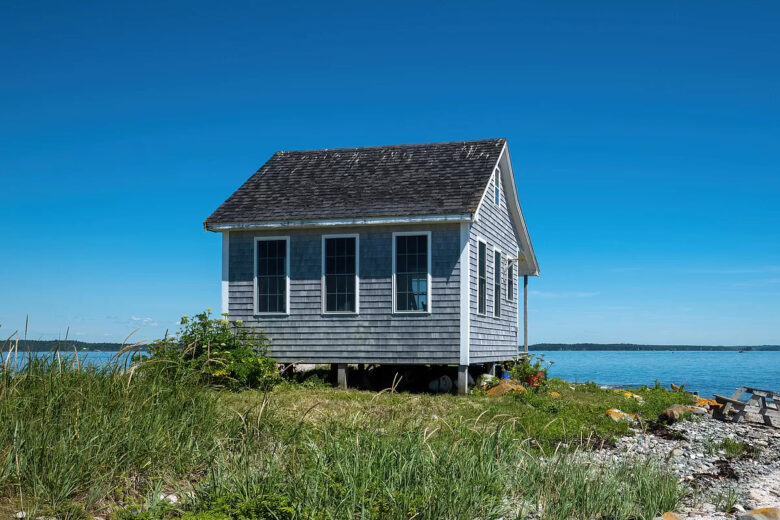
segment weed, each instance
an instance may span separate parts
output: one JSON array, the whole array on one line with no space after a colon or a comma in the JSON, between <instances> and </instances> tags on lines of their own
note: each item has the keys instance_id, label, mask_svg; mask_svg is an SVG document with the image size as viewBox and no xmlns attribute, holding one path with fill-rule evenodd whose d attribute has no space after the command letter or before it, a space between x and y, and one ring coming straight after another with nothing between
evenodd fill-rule
<instances>
[{"instance_id":1,"label":"weed","mask_svg":"<svg viewBox=\"0 0 780 520\"><path fill-rule=\"evenodd\" d=\"M726 513L730 513L734 512L736 506L739 501L739 494L731 487L724 492L717 493L713 496L712 500L717 510L722 511Z\"/></svg>"}]
</instances>

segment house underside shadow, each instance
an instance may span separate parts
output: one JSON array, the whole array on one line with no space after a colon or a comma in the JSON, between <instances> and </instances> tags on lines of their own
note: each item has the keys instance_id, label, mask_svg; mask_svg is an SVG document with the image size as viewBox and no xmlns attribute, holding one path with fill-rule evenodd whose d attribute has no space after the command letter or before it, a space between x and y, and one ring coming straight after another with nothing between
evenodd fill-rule
<instances>
[{"instance_id":1,"label":"house underside shadow","mask_svg":"<svg viewBox=\"0 0 780 520\"><path fill-rule=\"evenodd\" d=\"M398 392L423 393L457 393L459 384L459 365L429 365L367 364L345 365L333 364L312 366L300 365L290 365L284 368L285 377L298 383L315 382L325 382L337 387L376 392L387 390ZM470 365L466 373L468 387L474 386L477 379L484 374L498 375L500 367L497 363Z\"/></svg>"}]
</instances>

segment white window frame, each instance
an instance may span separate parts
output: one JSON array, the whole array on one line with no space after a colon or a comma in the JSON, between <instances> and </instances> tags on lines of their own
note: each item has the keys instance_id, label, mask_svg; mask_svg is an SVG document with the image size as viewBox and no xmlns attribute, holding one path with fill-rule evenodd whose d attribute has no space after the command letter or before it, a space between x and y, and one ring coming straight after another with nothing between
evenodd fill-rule
<instances>
[{"instance_id":1,"label":"white window frame","mask_svg":"<svg viewBox=\"0 0 780 520\"><path fill-rule=\"evenodd\" d=\"M480 316L487 316L488 288L489 287L488 280L488 261L487 254L489 249L486 240L480 237L477 237L476 264L476 269L477 273L476 277L477 293L477 303L476 314ZM486 271L485 276L486 280L485 293L485 312L480 312L479 309L480 275L479 268L479 254L480 250L479 243L485 244L485 252L486 256L485 263Z\"/></svg>"},{"instance_id":2,"label":"white window frame","mask_svg":"<svg viewBox=\"0 0 780 520\"><path fill-rule=\"evenodd\" d=\"M429 229L424 231L392 232L392 239L392 309L393 314L406 315L419 315L432 314L433 309L432 304L432 234ZM422 235L427 236L427 281L426 285L427 291L426 299L427 305L427 310L410 311L406 310L397 310L396 291L396 238L400 236L419 236Z\"/></svg>"},{"instance_id":3,"label":"white window frame","mask_svg":"<svg viewBox=\"0 0 780 520\"><path fill-rule=\"evenodd\" d=\"M503 297L501 286L503 279L502 265L503 261L503 251L499 248L494 246L492 249L493 252L492 257L494 273L491 282L493 289L493 296L492 300L493 308L492 314L494 318L499 318L500 320L501 315L496 313L496 291L495 287L496 283L496 271L498 274L498 282L499 287L498 289L499 307L501 307L501 300ZM495 262L496 253L499 253L499 263Z\"/></svg>"},{"instance_id":4,"label":"white window frame","mask_svg":"<svg viewBox=\"0 0 780 520\"><path fill-rule=\"evenodd\" d=\"M254 252L253 257L253 315L258 316L286 316L290 314L290 236L255 236L253 243L253 248ZM279 241L284 239L286 248L285 261L285 279L286 283L285 288L285 312L259 312L258 308L259 304L258 299L258 267L257 262L258 246L258 242L263 241Z\"/></svg>"},{"instance_id":5,"label":"white window frame","mask_svg":"<svg viewBox=\"0 0 780 520\"><path fill-rule=\"evenodd\" d=\"M360 310L360 233L354 233L352 234L332 234L322 235L321 240L321 313L324 315L358 315ZM326 311L327 298L325 281L326 265L326 239L336 239L339 238L355 238L355 311Z\"/></svg>"},{"instance_id":6,"label":"white window frame","mask_svg":"<svg viewBox=\"0 0 780 520\"><path fill-rule=\"evenodd\" d=\"M500 181L501 171L499 166L496 166L493 177L494 187L493 197L493 201L495 206L500 206Z\"/></svg>"}]
</instances>

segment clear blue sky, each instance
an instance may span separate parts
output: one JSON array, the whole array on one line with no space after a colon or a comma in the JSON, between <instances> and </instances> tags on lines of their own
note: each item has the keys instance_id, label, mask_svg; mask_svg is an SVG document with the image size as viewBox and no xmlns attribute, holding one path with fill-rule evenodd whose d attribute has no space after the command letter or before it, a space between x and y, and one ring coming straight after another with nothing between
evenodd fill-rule
<instances>
[{"instance_id":1,"label":"clear blue sky","mask_svg":"<svg viewBox=\"0 0 780 520\"><path fill-rule=\"evenodd\" d=\"M619 2L361 2L357 3L235 2L0 2L0 337L22 328L29 313L31 338L62 337L69 326L72 339L120 341L137 326L136 339L153 339L175 325L181 315L220 305L220 236L202 231L202 220L276 150L455 140L503 136L509 139L521 200L543 275L530 284L530 341L738 344L780 343L780 4L774 1Z\"/></svg>"}]
</instances>

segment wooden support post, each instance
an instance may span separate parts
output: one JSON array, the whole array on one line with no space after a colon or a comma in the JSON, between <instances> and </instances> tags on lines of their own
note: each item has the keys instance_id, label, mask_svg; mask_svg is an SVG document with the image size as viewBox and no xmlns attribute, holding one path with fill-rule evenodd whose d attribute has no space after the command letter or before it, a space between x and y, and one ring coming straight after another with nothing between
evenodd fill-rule
<instances>
[{"instance_id":1,"label":"wooden support post","mask_svg":"<svg viewBox=\"0 0 780 520\"><path fill-rule=\"evenodd\" d=\"M459 365L458 370L458 380L457 387L458 395L466 395L468 388L468 365Z\"/></svg>"},{"instance_id":2,"label":"wooden support post","mask_svg":"<svg viewBox=\"0 0 780 520\"><path fill-rule=\"evenodd\" d=\"M527 356L528 352L528 278L527 274L524 278L524 352Z\"/></svg>"},{"instance_id":3,"label":"wooden support post","mask_svg":"<svg viewBox=\"0 0 780 520\"><path fill-rule=\"evenodd\" d=\"M347 364L337 364L337 375L338 387L341 389L347 389L348 385L347 380Z\"/></svg>"}]
</instances>

